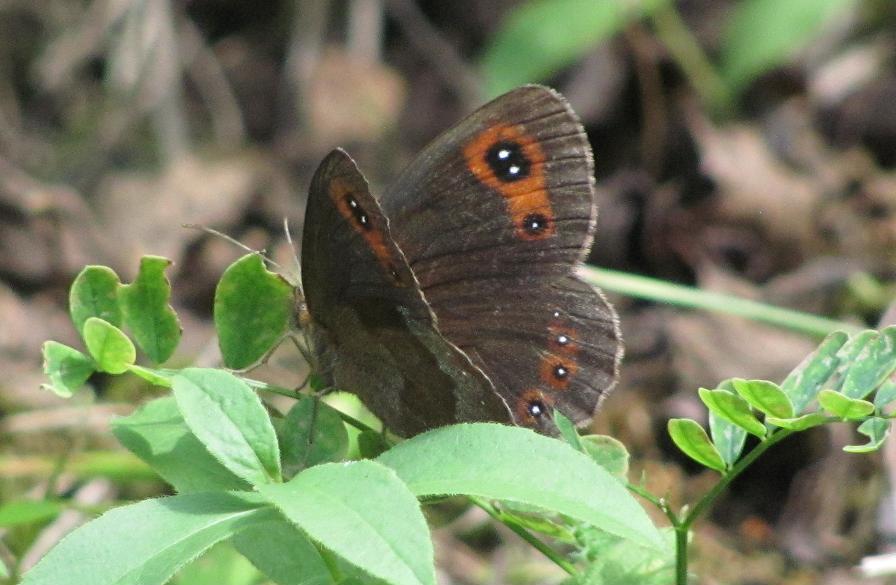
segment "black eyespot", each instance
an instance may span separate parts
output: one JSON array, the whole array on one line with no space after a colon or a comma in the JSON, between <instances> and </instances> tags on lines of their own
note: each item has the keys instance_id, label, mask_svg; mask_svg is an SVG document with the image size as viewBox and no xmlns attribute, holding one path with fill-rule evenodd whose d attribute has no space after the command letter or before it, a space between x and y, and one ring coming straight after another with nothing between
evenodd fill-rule
<instances>
[{"instance_id":1,"label":"black eyespot","mask_svg":"<svg viewBox=\"0 0 896 585\"><path fill-rule=\"evenodd\" d=\"M369 217L357 201L351 194L346 194L345 200L355 219L360 226L366 230L372 229L372 226L370 222Z\"/></svg>"},{"instance_id":2,"label":"black eyespot","mask_svg":"<svg viewBox=\"0 0 896 585\"><path fill-rule=\"evenodd\" d=\"M561 380L565 380L569 374L569 370L562 364L556 364L553 369L553 374L556 379Z\"/></svg>"},{"instance_id":3,"label":"black eyespot","mask_svg":"<svg viewBox=\"0 0 896 585\"><path fill-rule=\"evenodd\" d=\"M530 213L523 220L523 227L526 232L531 235L539 235L547 229L549 219L542 214L538 213Z\"/></svg>"},{"instance_id":4,"label":"black eyespot","mask_svg":"<svg viewBox=\"0 0 896 585\"><path fill-rule=\"evenodd\" d=\"M505 182L513 182L527 177L530 171L531 163L524 153L521 145L513 141L498 141L485 153L485 160L497 178Z\"/></svg>"},{"instance_id":5,"label":"black eyespot","mask_svg":"<svg viewBox=\"0 0 896 585\"><path fill-rule=\"evenodd\" d=\"M527 410L530 415L537 418L542 416L547 413L547 408L544 402L537 399L533 399L529 401L527 406Z\"/></svg>"}]
</instances>

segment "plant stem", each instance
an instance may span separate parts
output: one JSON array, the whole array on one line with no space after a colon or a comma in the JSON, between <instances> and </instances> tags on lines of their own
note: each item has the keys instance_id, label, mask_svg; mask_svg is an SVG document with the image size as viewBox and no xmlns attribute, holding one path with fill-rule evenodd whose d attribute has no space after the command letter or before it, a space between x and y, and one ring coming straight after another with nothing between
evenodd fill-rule
<instances>
[{"instance_id":1,"label":"plant stem","mask_svg":"<svg viewBox=\"0 0 896 585\"><path fill-rule=\"evenodd\" d=\"M716 115L729 116L733 108L733 99L729 88L707 56L676 9L674 2L667 2L652 13L651 18L657 36L662 42L702 99Z\"/></svg>"},{"instance_id":2,"label":"plant stem","mask_svg":"<svg viewBox=\"0 0 896 585\"><path fill-rule=\"evenodd\" d=\"M636 297L657 301L668 304L700 309L736 315L820 337L839 330L852 334L857 333L861 328L849 323L834 320L810 314L778 307L725 294L702 290L638 275L586 266L583 270L586 280L602 289Z\"/></svg>"},{"instance_id":3,"label":"plant stem","mask_svg":"<svg viewBox=\"0 0 896 585\"><path fill-rule=\"evenodd\" d=\"M474 496L467 496L472 503L482 509L493 518L506 526L522 538L534 548L538 550L567 573L572 576L577 576L578 574L576 567L546 543L541 540L526 529L504 515L489 502L484 499Z\"/></svg>"},{"instance_id":4,"label":"plant stem","mask_svg":"<svg viewBox=\"0 0 896 585\"><path fill-rule=\"evenodd\" d=\"M688 569L688 563L689 559L687 550L690 528L680 524L674 528L675 533L676 565L676 585L687 585Z\"/></svg>"}]
</instances>

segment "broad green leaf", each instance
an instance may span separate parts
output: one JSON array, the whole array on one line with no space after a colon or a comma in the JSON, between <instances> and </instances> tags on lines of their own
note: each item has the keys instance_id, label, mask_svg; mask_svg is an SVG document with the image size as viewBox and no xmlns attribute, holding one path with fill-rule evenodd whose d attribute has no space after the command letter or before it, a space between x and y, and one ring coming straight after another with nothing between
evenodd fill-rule
<instances>
[{"instance_id":1,"label":"broad green leaf","mask_svg":"<svg viewBox=\"0 0 896 585\"><path fill-rule=\"evenodd\" d=\"M875 407L879 410L883 410L888 405L896 399L896 380L891 374L879 387L875 395L874 400Z\"/></svg>"},{"instance_id":2,"label":"broad green leaf","mask_svg":"<svg viewBox=\"0 0 896 585\"><path fill-rule=\"evenodd\" d=\"M585 453L589 455L595 462L617 478L626 479L628 473L630 456L624 445L619 441L611 436L594 434L579 437L581 444Z\"/></svg>"},{"instance_id":3,"label":"broad green leaf","mask_svg":"<svg viewBox=\"0 0 896 585\"><path fill-rule=\"evenodd\" d=\"M148 382L155 385L167 388L171 388L173 374L164 373L150 368L146 368L138 365L131 365L128 369L130 372L138 376Z\"/></svg>"},{"instance_id":4,"label":"broad green leaf","mask_svg":"<svg viewBox=\"0 0 896 585\"><path fill-rule=\"evenodd\" d=\"M666 0L605 0L597 2L593 0L529 0L512 9L505 18L485 51L481 61L488 95L495 96L522 84L544 80L623 28L626 24L664 4Z\"/></svg>"},{"instance_id":5,"label":"broad green leaf","mask_svg":"<svg viewBox=\"0 0 896 585\"><path fill-rule=\"evenodd\" d=\"M853 0L742 0L737 3L722 38L722 74L735 89L743 86L756 76L785 62L798 49L806 45L837 17L842 15L848 7L855 4Z\"/></svg>"},{"instance_id":6,"label":"broad green leaf","mask_svg":"<svg viewBox=\"0 0 896 585\"><path fill-rule=\"evenodd\" d=\"M874 341L866 345L847 370L841 392L847 397L860 399L866 397L888 378L896 368L896 327L889 327L880 332Z\"/></svg>"},{"instance_id":7,"label":"broad green leaf","mask_svg":"<svg viewBox=\"0 0 896 585\"><path fill-rule=\"evenodd\" d=\"M339 461L346 457L348 446L348 434L342 419L337 411L316 397L303 396L292 407L285 418L280 441L284 470L287 475L293 475L303 469L325 462Z\"/></svg>"},{"instance_id":8,"label":"broad green leaf","mask_svg":"<svg viewBox=\"0 0 896 585\"><path fill-rule=\"evenodd\" d=\"M554 420L561 437L571 446L578 451L585 452L585 450L580 439L580 436L573 422L559 411L554 409Z\"/></svg>"},{"instance_id":9,"label":"broad green leaf","mask_svg":"<svg viewBox=\"0 0 896 585\"><path fill-rule=\"evenodd\" d=\"M0 578L6 579L10 577L10 572L4 560L5 559L0 558Z\"/></svg>"},{"instance_id":10,"label":"broad green leaf","mask_svg":"<svg viewBox=\"0 0 896 585\"><path fill-rule=\"evenodd\" d=\"M112 420L112 432L122 444L150 466L180 493L207 491L247 490L252 486L232 473L208 452L203 444L191 433L182 416L173 397L167 396L146 403L129 416Z\"/></svg>"},{"instance_id":11,"label":"broad green leaf","mask_svg":"<svg viewBox=\"0 0 896 585\"><path fill-rule=\"evenodd\" d=\"M464 494L523 503L539 507L591 523L615 534L652 546L659 544L659 535L642 508L620 482L585 454L577 451L564 442L537 434L527 429L490 423L475 423L443 427L414 437L399 444L376 459L394 469L418 497Z\"/></svg>"},{"instance_id":12,"label":"broad green leaf","mask_svg":"<svg viewBox=\"0 0 896 585\"><path fill-rule=\"evenodd\" d=\"M180 410L189 428L211 454L235 475L247 481L254 486L280 480L280 467L279 450L275 431L265 408L257 395L245 382L226 372L219 370L195 368L186 368L173 377L173 392Z\"/></svg>"},{"instance_id":13,"label":"broad green leaf","mask_svg":"<svg viewBox=\"0 0 896 585\"><path fill-rule=\"evenodd\" d=\"M870 438L867 443L863 445L856 445L846 446L842 449L847 452L856 453L861 453L870 452L878 449L886 439L889 433L890 427L890 420L878 417L874 417L863 422L858 428L858 432Z\"/></svg>"},{"instance_id":14,"label":"broad green leaf","mask_svg":"<svg viewBox=\"0 0 896 585\"><path fill-rule=\"evenodd\" d=\"M793 406L794 414L800 414L804 409L815 397L824 384L831 376L839 364L837 353L850 337L845 332L834 332L827 336L815 351L804 359L787 377L781 385L781 389L789 398Z\"/></svg>"},{"instance_id":15,"label":"broad green leaf","mask_svg":"<svg viewBox=\"0 0 896 585\"><path fill-rule=\"evenodd\" d=\"M281 510L287 517L318 543L375 577L396 585L435 585L432 545L427 525L414 496L391 469L368 460L343 463L329 463L306 469L287 483L259 486L260 493Z\"/></svg>"},{"instance_id":16,"label":"broad green leaf","mask_svg":"<svg viewBox=\"0 0 896 585\"><path fill-rule=\"evenodd\" d=\"M29 524L51 520L66 508L65 503L57 500L17 500L6 502L0 505L0 527L8 528L25 524Z\"/></svg>"},{"instance_id":17,"label":"broad green leaf","mask_svg":"<svg viewBox=\"0 0 896 585\"><path fill-rule=\"evenodd\" d=\"M333 585L334 582L326 563L315 546L302 531L284 519L251 526L236 534L232 540L235 548L253 563L265 575L279 585Z\"/></svg>"},{"instance_id":18,"label":"broad green leaf","mask_svg":"<svg viewBox=\"0 0 896 585\"><path fill-rule=\"evenodd\" d=\"M741 455L748 431L711 411L709 413L709 422L710 432L713 443L728 467L732 466Z\"/></svg>"},{"instance_id":19,"label":"broad green leaf","mask_svg":"<svg viewBox=\"0 0 896 585\"><path fill-rule=\"evenodd\" d=\"M766 422L772 425L794 431L802 431L823 424L827 421L827 416L820 412L812 412L798 417L785 419L772 417L767 417Z\"/></svg>"},{"instance_id":20,"label":"broad green leaf","mask_svg":"<svg viewBox=\"0 0 896 585\"><path fill-rule=\"evenodd\" d=\"M669 419L668 424L668 431L673 441L679 449L694 460L706 467L722 472L726 470L726 465L721 455L711 441L705 430L696 421L689 419Z\"/></svg>"},{"instance_id":21,"label":"broad green leaf","mask_svg":"<svg viewBox=\"0 0 896 585\"><path fill-rule=\"evenodd\" d=\"M851 398L832 390L822 390L818 395L818 400L821 407L826 411L844 420L854 420L862 418L870 414L874 411L874 405L870 402L864 400Z\"/></svg>"},{"instance_id":22,"label":"broad green leaf","mask_svg":"<svg viewBox=\"0 0 896 585\"><path fill-rule=\"evenodd\" d=\"M763 380L754 380L732 379L732 384L737 393L753 407L768 416L780 418L790 418L794 416L794 410L791 401L778 385L772 382Z\"/></svg>"},{"instance_id":23,"label":"broad green leaf","mask_svg":"<svg viewBox=\"0 0 896 585\"><path fill-rule=\"evenodd\" d=\"M294 310L293 288L280 276L267 270L259 254L248 254L231 265L224 273L216 288L214 303L214 319L223 360L227 367L238 369L246 368L262 358L286 332Z\"/></svg>"},{"instance_id":24,"label":"broad green leaf","mask_svg":"<svg viewBox=\"0 0 896 585\"><path fill-rule=\"evenodd\" d=\"M725 420L742 428L748 432L762 438L766 435L767 429L753 414L748 403L736 394L723 389L711 390L700 388L698 393L701 399L710 410Z\"/></svg>"},{"instance_id":25,"label":"broad green leaf","mask_svg":"<svg viewBox=\"0 0 896 585\"><path fill-rule=\"evenodd\" d=\"M95 370L95 365L92 359L75 349L63 344L53 341L48 341L43 344L42 350L43 356L43 371L50 379L49 389L58 395L65 398L72 396L73 392L83 386Z\"/></svg>"},{"instance_id":26,"label":"broad green leaf","mask_svg":"<svg viewBox=\"0 0 896 585\"><path fill-rule=\"evenodd\" d=\"M93 265L85 267L79 274L71 285L69 293L69 309L72 320L77 331L83 335L83 328L86 321L92 317L97 317L117 327L121 325L121 310L118 303L117 292L120 282L118 276L111 268Z\"/></svg>"},{"instance_id":27,"label":"broad green leaf","mask_svg":"<svg viewBox=\"0 0 896 585\"><path fill-rule=\"evenodd\" d=\"M165 275L165 270L172 263L168 259L155 256L144 256L141 260L138 274L133 284L123 285L118 289L118 298L125 324L130 330L139 346L154 363L163 363L170 357L179 342L182 330L176 314L169 302L171 291L170 284Z\"/></svg>"},{"instance_id":28,"label":"broad green leaf","mask_svg":"<svg viewBox=\"0 0 896 585\"><path fill-rule=\"evenodd\" d=\"M114 509L70 533L44 556L25 576L21 585L162 585L179 569L214 544L231 536L247 526L276 519L276 511L258 503L258 498L249 494L238 495L231 493L207 492L152 499Z\"/></svg>"},{"instance_id":29,"label":"broad green leaf","mask_svg":"<svg viewBox=\"0 0 896 585\"><path fill-rule=\"evenodd\" d=\"M85 343L89 352L96 364L96 368L100 371L112 374L121 374L128 370L129 366L136 361L136 350L132 342L120 329L104 320L94 317L90 317L84 322L83 333Z\"/></svg>"},{"instance_id":30,"label":"broad green leaf","mask_svg":"<svg viewBox=\"0 0 896 585\"><path fill-rule=\"evenodd\" d=\"M224 541L214 546L193 562L188 564L174 576L169 585L259 585L261 576L258 571L245 556L236 551L230 542Z\"/></svg>"}]
</instances>

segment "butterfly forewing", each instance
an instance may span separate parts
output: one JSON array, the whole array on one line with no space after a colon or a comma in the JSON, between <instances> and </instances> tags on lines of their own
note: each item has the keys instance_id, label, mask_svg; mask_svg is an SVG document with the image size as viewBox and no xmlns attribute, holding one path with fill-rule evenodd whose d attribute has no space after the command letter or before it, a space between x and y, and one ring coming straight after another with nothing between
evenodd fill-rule
<instances>
[{"instance_id":1,"label":"butterfly forewing","mask_svg":"<svg viewBox=\"0 0 896 585\"><path fill-rule=\"evenodd\" d=\"M302 242L302 277L306 303L312 320L312 341L318 363L314 365L330 385L358 394L368 407L392 430L406 437L443 424L486 418L502 421L513 420L505 401L495 393L490 381L470 359L436 330L433 316L402 253L390 235L389 224L353 161L340 149L328 154L315 173L309 192Z\"/></svg>"}]
</instances>

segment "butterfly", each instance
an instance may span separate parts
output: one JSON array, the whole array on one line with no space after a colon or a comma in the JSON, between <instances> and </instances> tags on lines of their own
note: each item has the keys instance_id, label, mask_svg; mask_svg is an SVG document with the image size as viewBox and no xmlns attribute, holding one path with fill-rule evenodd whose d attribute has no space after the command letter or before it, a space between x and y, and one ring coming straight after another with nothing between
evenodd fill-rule
<instances>
[{"instance_id":1,"label":"butterfly","mask_svg":"<svg viewBox=\"0 0 896 585\"><path fill-rule=\"evenodd\" d=\"M575 274L591 246L597 214L592 153L583 128L565 98L548 87L527 84L492 100L437 138L422 151L378 200L355 163L341 148L328 153L317 169L310 184L301 245L301 277L314 367L328 385L357 394L391 431L407 437L435 427L465 421L493 421L526 426L547 434L555 434L554 408L579 425L590 420L603 397L615 386L623 350L617 316L602 294Z\"/></svg>"}]
</instances>

